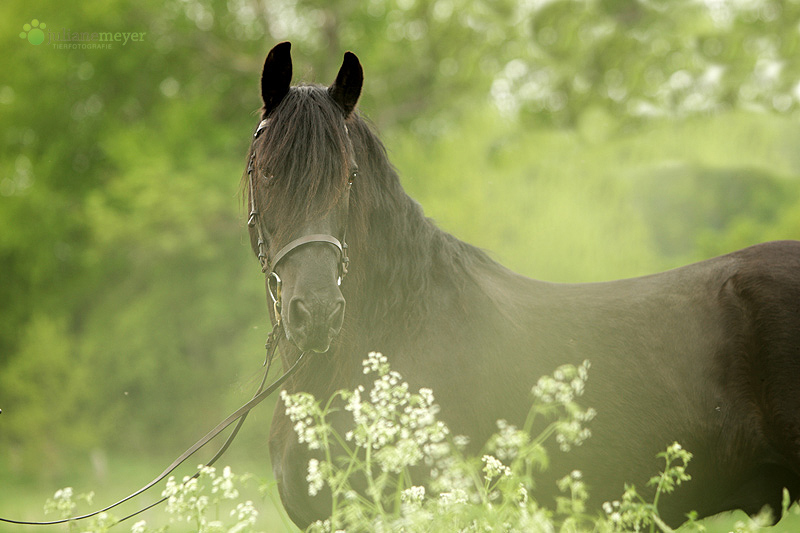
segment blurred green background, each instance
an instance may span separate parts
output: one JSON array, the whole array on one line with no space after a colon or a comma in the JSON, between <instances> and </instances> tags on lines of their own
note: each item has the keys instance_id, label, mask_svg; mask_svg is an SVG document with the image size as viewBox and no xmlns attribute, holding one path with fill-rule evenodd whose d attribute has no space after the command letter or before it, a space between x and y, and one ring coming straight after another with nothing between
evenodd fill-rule
<instances>
[{"instance_id":1,"label":"blurred green background","mask_svg":"<svg viewBox=\"0 0 800 533\"><path fill-rule=\"evenodd\" d=\"M763 240L800 237L800 3L794 1L446 0L152 0L122 1L4 0L0 7L0 414L0 516L40 518L43 501L62 485L99 492L98 504L113 501L149 480L175 456L250 396L257 382L268 326L262 277L248 246L239 183L260 100L258 80L266 51L279 40L292 40L296 80L331 83L346 49L357 53L366 71L361 111L375 123L406 188L447 231L489 250L498 260L529 276L552 281L594 281L645 274L717 255ZM270 470L266 446L271 406L258 408L224 463L268 478ZM144 32L141 41L115 42L110 49L53 45L64 32ZM267 500L261 512L276 517Z\"/></svg>"}]
</instances>

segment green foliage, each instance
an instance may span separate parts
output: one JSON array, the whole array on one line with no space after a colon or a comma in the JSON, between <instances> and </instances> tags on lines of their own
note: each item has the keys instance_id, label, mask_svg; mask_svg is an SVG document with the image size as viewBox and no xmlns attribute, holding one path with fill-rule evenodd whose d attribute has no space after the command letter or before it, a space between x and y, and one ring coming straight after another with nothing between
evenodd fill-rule
<instances>
[{"instance_id":1,"label":"green foliage","mask_svg":"<svg viewBox=\"0 0 800 533\"><path fill-rule=\"evenodd\" d=\"M693 455L685 450L676 442L657 456L665 460L665 469L649 480L648 485L656 487L652 502L648 502L638 495L635 487L627 485L620 501L606 502L603 507L612 531L643 531L648 530L652 533L658 529L666 532L672 530L659 518L658 505L660 497L664 494L670 494L685 481L689 481L692 477L686 473L686 468ZM704 526L697 524L694 513L689 513L687 528L701 531L705 530Z\"/></svg>"},{"instance_id":2,"label":"green foliage","mask_svg":"<svg viewBox=\"0 0 800 533\"><path fill-rule=\"evenodd\" d=\"M557 123L575 123L586 110L605 109L619 115L635 117L684 116L738 107L784 111L798 110L795 85L800 66L794 59L800 39L792 27L800 14L798 3L791 1L719 2L623 2L611 0L576 1L557 0L549 2L518 4L516 16L527 46L519 50L517 56L506 63L503 74L495 80L492 92L502 109L546 115Z\"/></svg>"},{"instance_id":3,"label":"green foliage","mask_svg":"<svg viewBox=\"0 0 800 533\"><path fill-rule=\"evenodd\" d=\"M13 418L9 424L4 419L5 457L16 464L43 462L57 464L65 458L61 449L53 443L60 442L76 446L85 445L86 441L91 439L91 426L75 415L77 408L87 400L87 368L72 364L71 359L75 341L68 332L64 321L40 313L31 320L20 343L19 356L11 360L0 377L0 389L3 393L4 406L11 406ZM69 428L56 422L60 420L69 420L78 426ZM13 424L16 419L24 420L24 424Z\"/></svg>"},{"instance_id":4,"label":"green foliage","mask_svg":"<svg viewBox=\"0 0 800 533\"><path fill-rule=\"evenodd\" d=\"M258 93L241 91L230 80L245 73L217 68L190 49L169 47L165 38L190 39L197 26L187 27L182 13L165 14L163 3L131 3L110 7L83 5L71 10L56 2L37 3L35 14L53 28L146 30L148 39L109 51L65 50L27 45L4 59L13 76L0 84L4 96L0 111L5 128L1 155L0 238L0 403L4 411L0 441L11 470L43 475L62 469L75 450L84 452L95 446L146 449L150 443L160 449L175 449L196 436L197 424L181 414L198 410L215 419L227 408L218 395L195 395L195 387L218 391L235 379L246 332L263 321L260 286L245 274L251 272L236 195L252 108L257 107ZM32 16L20 2L4 5L4 35L12 36L6 24Z\"/></svg>"}]
</instances>

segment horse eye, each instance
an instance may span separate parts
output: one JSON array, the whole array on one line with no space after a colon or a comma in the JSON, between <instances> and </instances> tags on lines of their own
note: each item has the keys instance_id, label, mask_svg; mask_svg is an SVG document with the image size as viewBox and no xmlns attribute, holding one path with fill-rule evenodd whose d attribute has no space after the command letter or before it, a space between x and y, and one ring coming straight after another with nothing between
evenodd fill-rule
<instances>
[{"instance_id":1,"label":"horse eye","mask_svg":"<svg viewBox=\"0 0 800 533\"><path fill-rule=\"evenodd\" d=\"M352 170L350 175L349 180L352 183L358 177L359 173L357 169L353 169L355 170Z\"/></svg>"},{"instance_id":2,"label":"horse eye","mask_svg":"<svg viewBox=\"0 0 800 533\"><path fill-rule=\"evenodd\" d=\"M254 139L258 137L266 127L268 125L269 121L268 119L263 119L259 124L253 136L255 138Z\"/></svg>"}]
</instances>

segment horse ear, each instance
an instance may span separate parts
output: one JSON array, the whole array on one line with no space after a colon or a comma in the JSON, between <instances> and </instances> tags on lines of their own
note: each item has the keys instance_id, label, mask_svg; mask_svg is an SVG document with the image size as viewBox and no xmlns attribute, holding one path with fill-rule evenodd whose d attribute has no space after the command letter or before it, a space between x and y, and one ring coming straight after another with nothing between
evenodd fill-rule
<instances>
[{"instance_id":1,"label":"horse ear","mask_svg":"<svg viewBox=\"0 0 800 533\"><path fill-rule=\"evenodd\" d=\"M292 65L290 52L291 42L283 42L274 46L267 55L264 65L261 78L261 87L262 99L264 103L264 119L280 103L289 90L292 74Z\"/></svg>"},{"instance_id":2,"label":"horse ear","mask_svg":"<svg viewBox=\"0 0 800 533\"><path fill-rule=\"evenodd\" d=\"M328 89L330 96L342 107L347 117L352 112L359 98L363 82L363 69L356 55L348 51L344 55L343 63L338 73L335 81Z\"/></svg>"}]
</instances>

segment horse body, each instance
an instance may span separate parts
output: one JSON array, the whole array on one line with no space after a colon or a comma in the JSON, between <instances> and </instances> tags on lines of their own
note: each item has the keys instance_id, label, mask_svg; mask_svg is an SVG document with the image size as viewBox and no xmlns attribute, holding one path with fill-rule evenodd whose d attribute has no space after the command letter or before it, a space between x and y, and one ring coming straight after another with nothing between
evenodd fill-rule
<instances>
[{"instance_id":1,"label":"horse body","mask_svg":"<svg viewBox=\"0 0 800 533\"><path fill-rule=\"evenodd\" d=\"M349 142L333 148L359 167L346 214L334 207L323 211L324 232L347 233L351 259L349 276L340 289L347 306L341 329L325 354L312 354L286 386L288 392L306 391L323 400L339 389L365 384L360 362L370 350L383 352L412 388L432 388L444 420L455 434L467 435L475 452L494 431L499 418L521 427L531 405L530 387L561 364L592 361L583 404L596 408L597 416L589 425L593 437L568 453L552 452L550 468L537 479L538 495L545 505L556 491L555 480L578 468L583 474L595 506L620 497L627 482L644 491L646 481L664 467L655 455L676 440L695 455L688 471L694 479L660 503L661 516L677 525L691 509L704 516L739 508L754 514L766 503L779 510L783 486L797 499L800 488L800 242L768 243L656 275L604 283L556 284L527 279L495 263L485 253L441 231L404 192L378 138L342 98L357 99L361 82L346 62L337 80L358 79L358 90L331 92L332 103L339 102ZM302 527L331 512L326 495L309 496L305 476L310 452L298 442L279 402L271 428L270 451L281 498L291 518ZM288 294L300 294L306 270L336 269L331 247L319 244L295 252L279 270ZM268 58L261 84L266 104L261 117L268 121L283 89L263 88L275 67ZM279 345L286 365L296 359L302 350L289 332ZM312 221L286 231L284 242L298 231L318 232ZM301 91L304 95L327 90L319 87ZM270 242L272 254L282 243ZM304 157L292 151L284 157Z\"/></svg>"},{"instance_id":2,"label":"horse body","mask_svg":"<svg viewBox=\"0 0 800 533\"><path fill-rule=\"evenodd\" d=\"M661 514L669 523L679 524L690 509L704 516L736 508L755 514L766 504L778 511L783 486L798 494L797 417L793 415L800 403L790 378L781 385L777 375L788 373L797 379L796 364L800 342L800 309L780 304L769 291L777 288L787 300L800 298L800 245L796 243L769 243L657 275L605 283L570 286L553 286L533 304L541 310L532 329L545 337L534 348L535 357L577 362L586 357L592 364L583 403L597 408L597 417L589 425L593 436L581 447L555 457L543 487L572 468L582 470L595 504L619 498L626 482L643 489L648 478L663 467L654 455L676 440L695 455L689 469L693 480L662 501ZM549 369L538 367L535 371L546 374ZM779 421L778 412L790 416Z\"/></svg>"}]
</instances>

